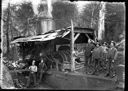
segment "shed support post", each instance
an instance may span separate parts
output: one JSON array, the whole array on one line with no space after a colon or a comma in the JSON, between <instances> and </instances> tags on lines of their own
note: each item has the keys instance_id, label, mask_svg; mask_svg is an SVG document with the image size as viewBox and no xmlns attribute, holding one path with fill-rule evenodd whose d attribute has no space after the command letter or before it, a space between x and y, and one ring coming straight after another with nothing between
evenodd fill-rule
<instances>
[{"instance_id":1,"label":"shed support post","mask_svg":"<svg viewBox=\"0 0 128 91\"><path fill-rule=\"evenodd\" d=\"M80 33L79 33L75 36L74 41L75 42L78 37L79 37Z\"/></svg>"},{"instance_id":2,"label":"shed support post","mask_svg":"<svg viewBox=\"0 0 128 91\"><path fill-rule=\"evenodd\" d=\"M70 35L71 39L70 47L71 49L71 71L75 71L75 64L74 51L74 32L73 21L71 19L71 37Z\"/></svg>"}]
</instances>

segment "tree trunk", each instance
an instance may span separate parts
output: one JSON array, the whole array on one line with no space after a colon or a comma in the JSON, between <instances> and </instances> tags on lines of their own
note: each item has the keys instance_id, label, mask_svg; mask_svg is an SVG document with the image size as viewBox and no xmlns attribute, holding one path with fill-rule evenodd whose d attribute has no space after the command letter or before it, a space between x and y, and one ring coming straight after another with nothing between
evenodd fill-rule
<instances>
[{"instance_id":1,"label":"tree trunk","mask_svg":"<svg viewBox=\"0 0 128 91\"><path fill-rule=\"evenodd\" d=\"M9 36L8 32L10 28L9 26L10 18L9 20L10 14L10 10L9 12L10 4L8 4L8 11L7 24L7 29L6 33L7 45L7 56L10 52L9 43Z\"/></svg>"}]
</instances>

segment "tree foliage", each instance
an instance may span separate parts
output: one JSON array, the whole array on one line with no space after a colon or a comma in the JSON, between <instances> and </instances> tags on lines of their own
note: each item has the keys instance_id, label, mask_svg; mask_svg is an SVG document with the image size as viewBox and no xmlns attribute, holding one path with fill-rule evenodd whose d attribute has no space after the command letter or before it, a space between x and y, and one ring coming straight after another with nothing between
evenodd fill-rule
<instances>
[{"instance_id":1,"label":"tree foliage","mask_svg":"<svg viewBox=\"0 0 128 91\"><path fill-rule=\"evenodd\" d=\"M10 40L8 42L10 43L13 39L14 37L23 36L28 36L32 34L31 31L33 31L32 28L34 25L33 23L33 26L30 26L28 22L28 19L33 17L34 15L34 14L31 2L24 2L20 4L11 4L4 10L3 11L3 15L2 19L4 23L3 24L3 29L4 37L3 35L4 42L3 44L5 48L4 47L5 51L4 49L5 53L7 48L11 46L6 47L7 43L8 44L6 40ZM8 37L9 37L8 39L6 34L8 33Z\"/></svg>"},{"instance_id":2,"label":"tree foliage","mask_svg":"<svg viewBox=\"0 0 128 91\"><path fill-rule=\"evenodd\" d=\"M53 18L55 22L56 29L62 28L65 27L71 26L71 18L74 22L75 24L77 20L77 18L78 12L76 7L75 4L74 4L67 2L55 2L53 5L53 11L52 12Z\"/></svg>"},{"instance_id":3,"label":"tree foliage","mask_svg":"<svg viewBox=\"0 0 128 91\"><path fill-rule=\"evenodd\" d=\"M118 42L119 40L119 35L123 33L125 30L124 31L125 25L125 20L124 22L125 14L125 9L124 4L112 4L108 3L106 6L106 10L107 10L106 14L105 25L105 30L106 28L105 33L106 41L108 41L113 40Z\"/></svg>"},{"instance_id":4,"label":"tree foliage","mask_svg":"<svg viewBox=\"0 0 128 91\"><path fill-rule=\"evenodd\" d=\"M117 41L119 41L119 35L124 31L125 23L124 19L125 15L125 9L124 4L120 3L107 3L106 6L105 21L105 36L103 40L105 41L109 41L108 42L112 40ZM96 30L98 33L98 29L99 13L100 8L101 10L100 2L92 2L92 3L85 5L85 7L82 14L80 16L79 25L82 26L87 27L91 28L90 27ZM92 23L92 27L91 26Z\"/></svg>"},{"instance_id":5,"label":"tree foliage","mask_svg":"<svg viewBox=\"0 0 128 91\"><path fill-rule=\"evenodd\" d=\"M10 5L9 11L10 13L10 17L9 21L6 21L7 19L8 6L6 10L4 10L3 20L4 19L5 20L4 24L5 28L4 26L4 29L8 28L6 26L7 26L7 22L10 22L10 28L9 32L16 33L12 35L14 35L14 37L21 36L21 34L26 35L24 34L28 34L27 33L30 28L28 27L30 27L28 23L28 19L33 17L34 15L34 14L31 2L24 2L20 4L15 5L17 4L13 5Z\"/></svg>"},{"instance_id":6,"label":"tree foliage","mask_svg":"<svg viewBox=\"0 0 128 91\"><path fill-rule=\"evenodd\" d=\"M29 26L30 28L28 21L28 19L32 18L34 16L33 7L32 9L32 4L29 2L25 2L18 6L19 8L13 12L15 12L15 20L18 25L19 28L21 28L19 29L23 31L23 35L28 34L26 33L30 31L29 28L30 30ZM27 36L30 34L26 35Z\"/></svg>"},{"instance_id":7,"label":"tree foliage","mask_svg":"<svg viewBox=\"0 0 128 91\"><path fill-rule=\"evenodd\" d=\"M43 11L44 11L44 5L42 4L41 3L38 7L38 9L39 13Z\"/></svg>"},{"instance_id":8,"label":"tree foliage","mask_svg":"<svg viewBox=\"0 0 128 91\"><path fill-rule=\"evenodd\" d=\"M83 12L80 16L81 19L80 24L80 25L85 27L94 28L96 31L98 27L99 13L99 11L101 7L100 8L100 3L96 2L92 2L92 3L85 5L84 8ZM92 27L91 25L92 23Z\"/></svg>"}]
</instances>

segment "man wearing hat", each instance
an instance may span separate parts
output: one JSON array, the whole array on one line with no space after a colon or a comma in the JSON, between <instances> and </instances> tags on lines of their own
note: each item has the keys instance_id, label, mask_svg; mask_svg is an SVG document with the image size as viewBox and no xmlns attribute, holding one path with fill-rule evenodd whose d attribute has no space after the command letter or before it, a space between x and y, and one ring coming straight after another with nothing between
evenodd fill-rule
<instances>
[{"instance_id":1,"label":"man wearing hat","mask_svg":"<svg viewBox=\"0 0 128 91\"><path fill-rule=\"evenodd\" d=\"M30 70L29 79L28 78L27 87L29 87L30 86L31 80L33 80L34 81L34 86L36 86L36 72L37 72L37 66L35 65L35 60L32 61L32 65L29 67L29 70ZM32 79L32 78L34 78Z\"/></svg>"},{"instance_id":2,"label":"man wearing hat","mask_svg":"<svg viewBox=\"0 0 128 91\"><path fill-rule=\"evenodd\" d=\"M45 65L44 61L42 57L40 64L39 62L38 74L39 78L38 80L38 84L40 84L42 80L43 75L45 72L47 68L46 63Z\"/></svg>"},{"instance_id":3,"label":"man wearing hat","mask_svg":"<svg viewBox=\"0 0 128 91\"><path fill-rule=\"evenodd\" d=\"M98 73L101 59L101 51L102 49L99 43L100 42L97 42L96 47L93 49L92 56L94 64L94 72L91 74L96 75L94 74Z\"/></svg>"},{"instance_id":4,"label":"man wearing hat","mask_svg":"<svg viewBox=\"0 0 128 91\"><path fill-rule=\"evenodd\" d=\"M91 60L92 54L92 52L91 54L92 50L96 47L95 46L91 41L91 39L88 39L88 44L86 45L85 52L85 66L89 66Z\"/></svg>"},{"instance_id":5,"label":"man wearing hat","mask_svg":"<svg viewBox=\"0 0 128 91\"><path fill-rule=\"evenodd\" d=\"M103 51L102 54L102 64L104 67L105 69L106 67L107 56L108 50L107 43L105 41L102 46Z\"/></svg>"},{"instance_id":6,"label":"man wearing hat","mask_svg":"<svg viewBox=\"0 0 128 91\"><path fill-rule=\"evenodd\" d=\"M115 47L115 42L113 41L111 41L110 48L108 49L108 53L107 57L108 61L108 67L107 71L108 71L106 75L107 76L115 76L113 74L114 68L111 66L115 66L113 65L115 62L115 61L117 50Z\"/></svg>"}]
</instances>

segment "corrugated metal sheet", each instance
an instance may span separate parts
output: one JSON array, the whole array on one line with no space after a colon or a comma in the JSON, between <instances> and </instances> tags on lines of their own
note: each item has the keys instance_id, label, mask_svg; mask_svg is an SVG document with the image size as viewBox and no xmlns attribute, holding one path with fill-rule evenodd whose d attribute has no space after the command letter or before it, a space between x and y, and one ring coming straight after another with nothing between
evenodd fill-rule
<instances>
[{"instance_id":1,"label":"corrugated metal sheet","mask_svg":"<svg viewBox=\"0 0 128 91\"><path fill-rule=\"evenodd\" d=\"M54 39L58 37L62 37L62 38L68 34L69 33L71 32L68 30L53 30L48 32L47 32L41 35L29 37L23 38L19 38L11 42L12 43L22 42L35 41L46 41Z\"/></svg>"},{"instance_id":2,"label":"corrugated metal sheet","mask_svg":"<svg viewBox=\"0 0 128 91\"><path fill-rule=\"evenodd\" d=\"M70 33L71 28L69 26L68 28L64 28L57 30L52 30L42 34L42 35L33 36L29 37L21 38L16 39L10 43L26 42L31 41L46 41L51 40L57 38L63 38ZM81 28L75 27L76 30L79 30L84 31L82 30L87 30L87 33L93 32L92 29L86 28Z\"/></svg>"}]
</instances>

